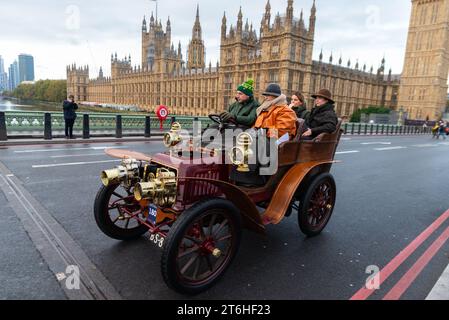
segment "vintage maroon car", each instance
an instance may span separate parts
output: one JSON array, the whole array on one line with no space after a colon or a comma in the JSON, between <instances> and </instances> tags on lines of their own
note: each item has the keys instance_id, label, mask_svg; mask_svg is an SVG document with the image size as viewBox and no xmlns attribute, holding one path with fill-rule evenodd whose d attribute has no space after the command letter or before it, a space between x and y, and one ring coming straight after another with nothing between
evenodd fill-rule
<instances>
[{"instance_id":1,"label":"vintage maroon car","mask_svg":"<svg viewBox=\"0 0 449 320\"><path fill-rule=\"evenodd\" d=\"M247 170L246 164L233 159L233 164L217 164L211 161L194 164L191 158L180 154L174 157L172 152L161 153L150 156L130 151L109 149L105 152L112 157L123 159L121 165L114 169L104 171L101 175L103 185L97 195L94 208L95 218L100 229L111 238L122 240L132 240L147 234L162 250L161 268L163 278L169 287L183 294L196 294L206 290L217 282L229 266L237 252L243 227L259 233L265 233L265 227L270 224L278 224L293 212L297 212L300 230L308 236L315 236L321 233L330 219L336 200L336 184L330 172L336 150L342 133L340 120L336 131L331 134L323 134L311 141L300 140L303 120L298 120L298 135L291 141L282 143L278 150L278 170L262 187L242 186L230 179L231 170ZM172 148L181 140L177 134L181 126L175 123L171 131L164 138L166 146ZM221 157L226 154L199 147L192 147L192 151L206 158ZM236 149L245 155L245 134L239 137L240 145ZM217 117L211 118L218 123Z\"/></svg>"}]
</instances>

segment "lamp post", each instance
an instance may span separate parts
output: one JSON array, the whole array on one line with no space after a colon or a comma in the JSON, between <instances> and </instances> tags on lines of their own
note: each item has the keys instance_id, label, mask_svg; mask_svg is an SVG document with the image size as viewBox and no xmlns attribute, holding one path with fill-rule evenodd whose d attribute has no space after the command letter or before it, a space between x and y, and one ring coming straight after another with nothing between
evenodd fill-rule
<instances>
[{"instance_id":1,"label":"lamp post","mask_svg":"<svg viewBox=\"0 0 449 320\"><path fill-rule=\"evenodd\" d=\"M402 126L403 124L403 118L404 110L402 105L399 110L399 115L397 124L398 126Z\"/></svg>"}]
</instances>

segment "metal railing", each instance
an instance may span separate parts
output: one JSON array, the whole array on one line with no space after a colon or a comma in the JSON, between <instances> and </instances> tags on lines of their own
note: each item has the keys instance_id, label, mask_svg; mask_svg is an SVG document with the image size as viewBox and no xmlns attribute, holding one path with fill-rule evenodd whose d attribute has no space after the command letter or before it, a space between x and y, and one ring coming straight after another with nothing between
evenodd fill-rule
<instances>
[{"instance_id":1,"label":"metal railing","mask_svg":"<svg viewBox=\"0 0 449 320\"><path fill-rule=\"evenodd\" d=\"M194 120L201 120L203 127L213 122L208 117L193 117L179 116L170 118L163 123L162 132L160 129L160 122L156 117L112 114L91 113L89 114L79 114L74 125L74 134L81 136L86 139L96 136L114 136L118 138L125 136L142 136L149 137L160 134L169 130L173 121L180 122L183 129L192 130ZM61 112L27 112L7 111L5 112L0 112L0 140L5 141L9 138L16 138L32 136L42 137L48 140L58 136L64 136L65 123L63 113ZM425 128L418 126L402 126L375 124L345 123L342 128L345 135L408 135L431 134L431 127Z\"/></svg>"},{"instance_id":2,"label":"metal railing","mask_svg":"<svg viewBox=\"0 0 449 320\"><path fill-rule=\"evenodd\" d=\"M150 137L168 131L171 127L171 123L175 121L180 123L184 129L193 130L193 120L201 121L204 126L213 122L207 117L172 117L163 122L162 130L161 131L159 119L154 116L142 116L111 114L91 113L89 114L79 114L75 121L73 130L75 135L81 135L85 138L89 138L95 136L114 136L118 138L125 136L141 136ZM8 137L18 138L32 136L42 136L46 139L51 139L56 136L64 135L65 127L64 116L62 112L0 112L0 140L6 141Z\"/></svg>"}]
</instances>

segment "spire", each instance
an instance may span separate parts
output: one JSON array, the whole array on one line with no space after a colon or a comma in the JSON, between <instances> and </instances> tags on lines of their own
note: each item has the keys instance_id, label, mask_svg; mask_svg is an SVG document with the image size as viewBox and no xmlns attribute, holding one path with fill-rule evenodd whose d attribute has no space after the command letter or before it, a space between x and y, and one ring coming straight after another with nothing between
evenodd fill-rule
<instances>
[{"instance_id":1,"label":"spire","mask_svg":"<svg viewBox=\"0 0 449 320\"><path fill-rule=\"evenodd\" d=\"M351 61L349 58L347 65L347 66L349 69L351 65Z\"/></svg>"},{"instance_id":2,"label":"spire","mask_svg":"<svg viewBox=\"0 0 449 320\"><path fill-rule=\"evenodd\" d=\"M319 56L319 61L321 62L323 59L323 51L321 48L321 52Z\"/></svg>"},{"instance_id":3,"label":"spire","mask_svg":"<svg viewBox=\"0 0 449 320\"><path fill-rule=\"evenodd\" d=\"M342 65L343 60L342 59L342 55L340 55L339 64L340 65Z\"/></svg>"},{"instance_id":4,"label":"spire","mask_svg":"<svg viewBox=\"0 0 449 320\"><path fill-rule=\"evenodd\" d=\"M155 20L153 15L153 11L151 14L150 21L150 29L155 26L154 25Z\"/></svg>"},{"instance_id":5,"label":"spire","mask_svg":"<svg viewBox=\"0 0 449 320\"><path fill-rule=\"evenodd\" d=\"M227 28L227 22L226 13L225 11L222 19L222 23L221 32L222 39L225 39L226 38Z\"/></svg>"},{"instance_id":6,"label":"spire","mask_svg":"<svg viewBox=\"0 0 449 320\"><path fill-rule=\"evenodd\" d=\"M332 64L333 60L333 54L332 51L329 59L329 63Z\"/></svg>"},{"instance_id":7,"label":"spire","mask_svg":"<svg viewBox=\"0 0 449 320\"><path fill-rule=\"evenodd\" d=\"M293 0L288 0L288 4L286 12L286 18L289 23L291 23L293 20Z\"/></svg>"},{"instance_id":8,"label":"spire","mask_svg":"<svg viewBox=\"0 0 449 320\"><path fill-rule=\"evenodd\" d=\"M265 16L264 18L265 26L269 28L270 27L271 19L271 8L270 1L268 0L266 6Z\"/></svg>"},{"instance_id":9,"label":"spire","mask_svg":"<svg viewBox=\"0 0 449 320\"><path fill-rule=\"evenodd\" d=\"M171 24L170 17L168 17L166 31L168 32L166 33L171 33Z\"/></svg>"},{"instance_id":10,"label":"spire","mask_svg":"<svg viewBox=\"0 0 449 320\"><path fill-rule=\"evenodd\" d=\"M142 32L145 32L146 34L147 30L147 23L146 18L144 15L142 26Z\"/></svg>"},{"instance_id":11,"label":"spire","mask_svg":"<svg viewBox=\"0 0 449 320\"><path fill-rule=\"evenodd\" d=\"M181 57L182 52L181 43L179 40L178 47L178 57Z\"/></svg>"},{"instance_id":12,"label":"spire","mask_svg":"<svg viewBox=\"0 0 449 320\"><path fill-rule=\"evenodd\" d=\"M276 28L280 28L281 26L281 20L280 13L278 12L275 19L275 24Z\"/></svg>"},{"instance_id":13,"label":"spire","mask_svg":"<svg viewBox=\"0 0 449 320\"><path fill-rule=\"evenodd\" d=\"M359 68L359 61L357 60L355 67L356 70L360 69Z\"/></svg>"},{"instance_id":14,"label":"spire","mask_svg":"<svg viewBox=\"0 0 449 320\"><path fill-rule=\"evenodd\" d=\"M243 25L243 18L242 9L241 6L238 14L237 31L237 33L240 34L242 33Z\"/></svg>"},{"instance_id":15,"label":"spire","mask_svg":"<svg viewBox=\"0 0 449 320\"><path fill-rule=\"evenodd\" d=\"M202 30L200 21L199 10L199 5L198 3L197 8L196 17L192 33L192 40L201 40L202 38Z\"/></svg>"},{"instance_id":16,"label":"spire","mask_svg":"<svg viewBox=\"0 0 449 320\"><path fill-rule=\"evenodd\" d=\"M309 21L309 32L310 36L314 36L315 32L316 14L316 7L315 0L313 2L312 10L311 8L311 13Z\"/></svg>"}]
</instances>

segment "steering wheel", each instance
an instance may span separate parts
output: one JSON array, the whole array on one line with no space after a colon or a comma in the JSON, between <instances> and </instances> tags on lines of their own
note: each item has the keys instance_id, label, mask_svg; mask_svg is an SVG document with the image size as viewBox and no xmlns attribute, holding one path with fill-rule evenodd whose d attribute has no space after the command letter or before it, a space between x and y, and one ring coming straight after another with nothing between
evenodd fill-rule
<instances>
[{"instance_id":1,"label":"steering wheel","mask_svg":"<svg viewBox=\"0 0 449 320\"><path fill-rule=\"evenodd\" d=\"M216 114L212 114L208 116L210 117L209 118L214 122L218 124L222 124L223 122L220 116Z\"/></svg>"},{"instance_id":2,"label":"steering wheel","mask_svg":"<svg viewBox=\"0 0 449 320\"><path fill-rule=\"evenodd\" d=\"M236 119L231 119L226 122L224 122L220 115L214 114L209 115L209 117L212 121L220 125L230 124L231 125L235 125L237 124L235 120Z\"/></svg>"}]
</instances>

